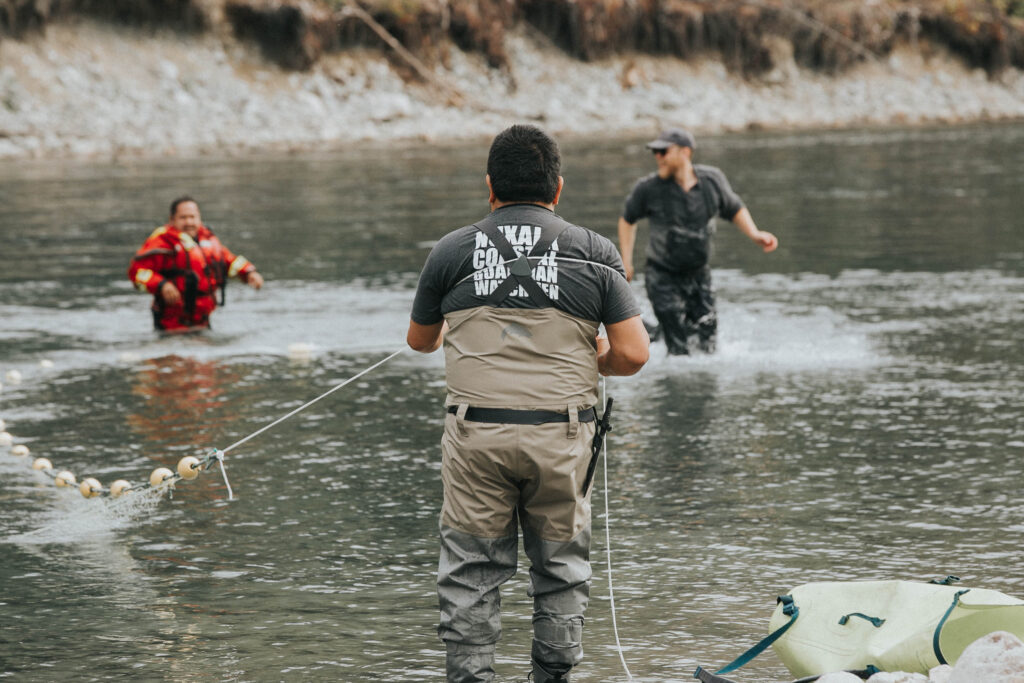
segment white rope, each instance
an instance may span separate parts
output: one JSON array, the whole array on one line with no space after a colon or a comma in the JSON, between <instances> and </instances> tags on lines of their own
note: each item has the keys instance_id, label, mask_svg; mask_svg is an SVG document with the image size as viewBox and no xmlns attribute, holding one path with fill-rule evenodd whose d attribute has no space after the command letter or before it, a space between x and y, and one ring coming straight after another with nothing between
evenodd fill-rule
<instances>
[{"instance_id":1,"label":"white rope","mask_svg":"<svg viewBox=\"0 0 1024 683\"><path fill-rule=\"evenodd\" d=\"M219 464L222 475L229 494L229 501L233 499L233 492L227 476L224 464L224 452L217 449L215 449L214 457L215 457Z\"/></svg>"},{"instance_id":2,"label":"white rope","mask_svg":"<svg viewBox=\"0 0 1024 683\"><path fill-rule=\"evenodd\" d=\"M225 448L220 452L223 454L244 443L277 425L352 382L387 362L401 353L405 351L404 346L382 360L367 368L324 393L262 428Z\"/></svg>"},{"instance_id":3,"label":"white rope","mask_svg":"<svg viewBox=\"0 0 1024 683\"><path fill-rule=\"evenodd\" d=\"M614 597L611 555L609 497L608 476L608 457L607 432L602 438L602 450L604 454L603 471L604 488L605 520L606 551L609 598L613 630L617 649L621 663L629 681L634 680L625 659L618 630ZM607 378L602 377L602 392L604 405L607 406Z\"/></svg>"},{"instance_id":4,"label":"white rope","mask_svg":"<svg viewBox=\"0 0 1024 683\"><path fill-rule=\"evenodd\" d=\"M224 461L225 453L277 425L345 386L387 362L406 350L404 346L387 357L362 371L271 423L222 450L214 448L208 457L217 461L220 467L221 473L229 494L229 500L233 500L233 492L227 476ZM176 475L158 486L146 487L150 491L162 494L162 489L173 490L173 485L180 479L180 475ZM129 505L137 496L124 496L116 499L107 506L107 510L115 510L125 505ZM67 522L65 520L38 529L20 534L19 537L29 537L55 528Z\"/></svg>"}]
</instances>

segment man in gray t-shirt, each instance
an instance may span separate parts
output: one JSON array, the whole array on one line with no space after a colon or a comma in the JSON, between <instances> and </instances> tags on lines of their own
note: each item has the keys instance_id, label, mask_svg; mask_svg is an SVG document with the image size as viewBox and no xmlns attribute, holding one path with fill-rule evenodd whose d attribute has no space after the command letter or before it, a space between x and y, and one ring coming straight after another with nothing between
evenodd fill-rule
<instances>
[{"instance_id":1,"label":"man in gray t-shirt","mask_svg":"<svg viewBox=\"0 0 1024 683\"><path fill-rule=\"evenodd\" d=\"M773 234L759 230L749 212L720 169L691 163L695 144L692 134L674 127L665 131L647 146L655 155L659 171L638 180L628 197L618 224L619 241L627 280L634 276L633 257L637 223L641 218L649 218L650 236L646 252L645 286L670 354L688 354L698 350L711 353L715 349L717 322L709 263L716 217L721 216L731 221L749 238L769 253L777 248L778 240Z\"/></svg>"},{"instance_id":2,"label":"man in gray t-shirt","mask_svg":"<svg viewBox=\"0 0 1024 683\"><path fill-rule=\"evenodd\" d=\"M639 314L637 303L627 283L619 255L613 243L591 231L568 223L545 254L531 262L532 274L555 308L576 317L605 324L613 324ZM451 313L484 305L497 286L509 276L509 269L503 264L500 252L475 224L450 232L434 246L422 270L411 316L412 320L423 325L434 325ZM501 232L518 253L526 253L533 249L545 224L561 220L551 211L535 204L515 203L495 209L493 213ZM496 304L500 308L534 309L543 307L521 287L510 292L508 298Z\"/></svg>"},{"instance_id":3,"label":"man in gray t-shirt","mask_svg":"<svg viewBox=\"0 0 1024 683\"><path fill-rule=\"evenodd\" d=\"M569 672L582 658L583 615L589 598L590 496L594 444L600 443L595 410L599 375L628 375L637 372L648 358L648 337L613 243L558 216L553 211L563 188L557 144L533 126L512 126L494 138L487 161L490 213L476 223L450 232L434 246L421 273L406 340L413 349L429 353L444 345L447 391L441 474L444 496L440 518L441 549L437 584L441 615L438 632L445 645L448 683L478 683L494 680L495 645L500 635L500 586L516 573L519 527L530 563L530 594L533 598L532 681L569 681ZM597 334L603 323L607 337Z\"/></svg>"}]
</instances>

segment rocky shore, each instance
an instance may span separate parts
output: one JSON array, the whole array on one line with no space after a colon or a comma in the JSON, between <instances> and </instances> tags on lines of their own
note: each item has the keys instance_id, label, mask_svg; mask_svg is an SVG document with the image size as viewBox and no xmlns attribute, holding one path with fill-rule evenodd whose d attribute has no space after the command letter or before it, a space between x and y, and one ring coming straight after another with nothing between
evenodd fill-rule
<instances>
[{"instance_id":1,"label":"rocky shore","mask_svg":"<svg viewBox=\"0 0 1024 683\"><path fill-rule=\"evenodd\" d=\"M404 139L447 141L488 136L512 121L532 121L558 135L646 135L665 125L684 125L700 133L760 128L823 128L1024 118L1024 20L987 3L833 2L828 9L779 1L709 3L656 0L384 1L359 5L341 0L143 0L95 2L0 0L0 158L153 156L240 153L261 150L328 149L355 143Z\"/></svg>"}]
</instances>

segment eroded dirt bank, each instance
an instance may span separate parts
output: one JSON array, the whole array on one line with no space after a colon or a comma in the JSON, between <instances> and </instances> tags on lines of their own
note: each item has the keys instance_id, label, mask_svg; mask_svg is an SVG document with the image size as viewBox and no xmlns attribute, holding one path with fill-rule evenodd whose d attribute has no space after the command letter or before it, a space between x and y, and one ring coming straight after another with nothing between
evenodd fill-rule
<instances>
[{"instance_id":1,"label":"eroded dirt bank","mask_svg":"<svg viewBox=\"0 0 1024 683\"><path fill-rule=\"evenodd\" d=\"M447 139L488 136L510 121L531 120L558 134L644 134L672 122L703 132L759 127L823 127L1024 117L1024 23L1012 1L988 2L690 2L666 0L524 0L332 2L245 0L0 0L0 157L190 154L272 148L324 148L358 141L402 138Z\"/></svg>"}]
</instances>

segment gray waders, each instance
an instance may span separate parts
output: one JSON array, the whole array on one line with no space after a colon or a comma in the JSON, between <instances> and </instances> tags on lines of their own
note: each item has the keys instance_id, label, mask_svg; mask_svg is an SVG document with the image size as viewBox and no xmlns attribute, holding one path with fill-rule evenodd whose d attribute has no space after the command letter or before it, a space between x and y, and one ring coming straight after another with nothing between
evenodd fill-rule
<instances>
[{"instance_id":1,"label":"gray waders","mask_svg":"<svg viewBox=\"0 0 1024 683\"><path fill-rule=\"evenodd\" d=\"M591 520L589 493L584 488L595 430L596 362L592 344L597 325L558 311L532 276L529 259L517 253L490 217L476 225L491 241L508 265L509 279L499 284L485 306L447 315L449 331L445 338L449 397L442 447L443 506L440 519L441 549L437 582L441 616L438 634L447 646L446 673L450 683L493 682L495 647L500 637L500 586L517 572L519 529L531 564L529 594L534 600L532 660L534 682L567 681L570 669L582 659L583 614L589 600ZM543 230L528 256L543 257L566 224L556 217ZM501 308L497 305L520 286L537 308Z\"/></svg>"}]
</instances>

